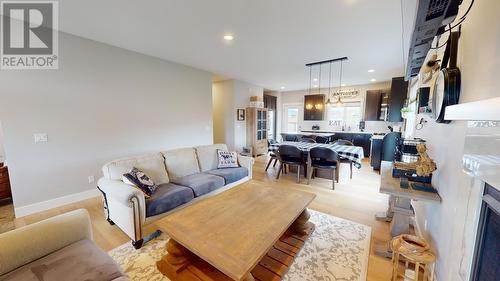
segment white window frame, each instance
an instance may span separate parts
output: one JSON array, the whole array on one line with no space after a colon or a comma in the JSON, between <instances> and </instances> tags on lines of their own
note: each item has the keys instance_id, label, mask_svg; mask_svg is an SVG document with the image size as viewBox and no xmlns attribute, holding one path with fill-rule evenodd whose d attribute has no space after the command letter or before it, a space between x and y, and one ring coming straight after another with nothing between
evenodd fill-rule
<instances>
[{"instance_id":1,"label":"white window frame","mask_svg":"<svg viewBox=\"0 0 500 281\"><path fill-rule=\"evenodd\" d=\"M297 133L300 129L300 124L302 120L301 115L302 117L303 111L302 113L303 109L302 110L303 105L299 103L285 103L287 104L283 104L282 125L283 124L281 129L283 133ZM296 132L288 131L288 109L290 108L297 108L298 110L297 122L296 127Z\"/></svg>"}]
</instances>

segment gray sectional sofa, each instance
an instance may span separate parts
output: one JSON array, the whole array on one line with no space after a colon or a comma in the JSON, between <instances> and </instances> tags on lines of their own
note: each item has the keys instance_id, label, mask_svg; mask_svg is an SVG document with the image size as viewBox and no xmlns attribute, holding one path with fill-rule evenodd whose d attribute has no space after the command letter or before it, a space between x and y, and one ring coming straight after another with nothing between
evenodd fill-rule
<instances>
[{"instance_id":1,"label":"gray sectional sofa","mask_svg":"<svg viewBox=\"0 0 500 281\"><path fill-rule=\"evenodd\" d=\"M239 168L231 168L217 169L217 149L227 150L227 146L223 144L215 144L188 148L183 148L133 157L124 158L112 161L103 166L103 176L98 183L98 188L103 192L108 220L111 224L116 224L131 238L136 249L141 247L145 236L142 232L143 226L152 222L182 207L208 196L214 195L251 179L254 158L238 155ZM143 193L135 187L125 184L122 180L122 175L134 167L140 169L158 184L159 188L155 191L151 197L146 199Z\"/></svg>"}]
</instances>

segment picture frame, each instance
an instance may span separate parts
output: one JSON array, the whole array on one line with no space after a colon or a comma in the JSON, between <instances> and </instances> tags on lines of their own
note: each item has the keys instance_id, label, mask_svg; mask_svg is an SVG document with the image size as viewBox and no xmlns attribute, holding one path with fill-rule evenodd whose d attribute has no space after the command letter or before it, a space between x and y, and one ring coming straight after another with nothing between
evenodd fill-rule
<instances>
[{"instance_id":1,"label":"picture frame","mask_svg":"<svg viewBox=\"0 0 500 281\"><path fill-rule=\"evenodd\" d=\"M245 121L245 109L240 108L238 109L237 110L237 121Z\"/></svg>"}]
</instances>

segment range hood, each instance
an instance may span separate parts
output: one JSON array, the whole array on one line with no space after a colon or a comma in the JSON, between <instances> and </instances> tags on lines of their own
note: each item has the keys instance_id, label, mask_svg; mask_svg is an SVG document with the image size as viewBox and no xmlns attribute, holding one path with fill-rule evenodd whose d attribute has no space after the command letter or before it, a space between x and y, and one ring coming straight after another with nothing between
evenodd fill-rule
<instances>
[{"instance_id":1,"label":"range hood","mask_svg":"<svg viewBox=\"0 0 500 281\"><path fill-rule=\"evenodd\" d=\"M500 121L500 97L477 101L454 105L446 107L444 119L447 120L456 120L479 121Z\"/></svg>"}]
</instances>

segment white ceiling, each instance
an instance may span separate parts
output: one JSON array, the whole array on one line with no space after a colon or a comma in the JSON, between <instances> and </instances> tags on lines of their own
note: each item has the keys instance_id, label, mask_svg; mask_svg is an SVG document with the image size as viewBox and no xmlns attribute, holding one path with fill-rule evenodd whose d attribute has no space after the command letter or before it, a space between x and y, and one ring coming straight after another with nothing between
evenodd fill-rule
<instances>
[{"instance_id":1,"label":"white ceiling","mask_svg":"<svg viewBox=\"0 0 500 281\"><path fill-rule=\"evenodd\" d=\"M400 0L204 0L105 0L66 1L60 0L59 30L112 45L209 71L217 77L240 79L273 90L279 90L283 86L288 90L308 88L308 71L304 65L310 62L344 56L350 57L344 66L344 83L349 85L369 83L372 78L383 81L403 74L401 39L401 23ZM415 11L416 0L402 0L404 4L405 30L408 41ZM229 44L222 39L224 33L233 33L235 39ZM333 68L335 85L338 85L338 69ZM374 74L366 71L371 68L375 69ZM325 75L321 86L325 85Z\"/></svg>"}]
</instances>

